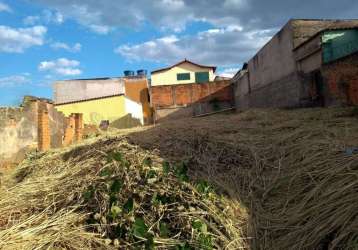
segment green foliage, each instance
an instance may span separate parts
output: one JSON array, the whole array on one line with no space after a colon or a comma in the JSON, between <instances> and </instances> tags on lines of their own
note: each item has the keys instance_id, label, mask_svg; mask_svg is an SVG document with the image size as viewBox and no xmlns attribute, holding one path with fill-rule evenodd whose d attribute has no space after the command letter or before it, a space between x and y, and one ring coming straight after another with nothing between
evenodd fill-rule
<instances>
[{"instance_id":1,"label":"green foliage","mask_svg":"<svg viewBox=\"0 0 358 250\"><path fill-rule=\"evenodd\" d=\"M125 213L129 213L133 211L134 206L134 202L133 198L129 198L125 204L123 206L123 210Z\"/></svg>"},{"instance_id":2,"label":"green foliage","mask_svg":"<svg viewBox=\"0 0 358 250\"><path fill-rule=\"evenodd\" d=\"M154 236L148 232L149 229L145 222L143 218L136 218L134 223L132 227L132 232L135 237L142 239L146 239L145 245L145 249L148 250L156 249L154 247Z\"/></svg>"},{"instance_id":3,"label":"green foliage","mask_svg":"<svg viewBox=\"0 0 358 250\"><path fill-rule=\"evenodd\" d=\"M87 190L83 193L83 197L86 202L93 198L94 197L95 189L93 186L89 186Z\"/></svg>"},{"instance_id":4,"label":"green foliage","mask_svg":"<svg viewBox=\"0 0 358 250\"><path fill-rule=\"evenodd\" d=\"M207 225L201 221L199 220L195 220L192 224L193 229L197 230L199 232L203 233L207 233Z\"/></svg>"},{"instance_id":5,"label":"green foliage","mask_svg":"<svg viewBox=\"0 0 358 250\"><path fill-rule=\"evenodd\" d=\"M213 249L213 245L212 238L211 236L206 234L200 233L197 240L198 240L198 244L200 245L200 249L207 250L211 250Z\"/></svg>"},{"instance_id":6,"label":"green foliage","mask_svg":"<svg viewBox=\"0 0 358 250\"><path fill-rule=\"evenodd\" d=\"M164 175L168 175L170 171L170 164L167 162L163 162L162 165L163 173Z\"/></svg>"},{"instance_id":7,"label":"green foliage","mask_svg":"<svg viewBox=\"0 0 358 250\"><path fill-rule=\"evenodd\" d=\"M207 225L201 221L199 220L195 220L192 224L193 229L198 233L197 239L199 246L200 244L200 249L210 250L213 249L213 245L212 238L208 233Z\"/></svg>"},{"instance_id":8,"label":"green foliage","mask_svg":"<svg viewBox=\"0 0 358 250\"><path fill-rule=\"evenodd\" d=\"M155 170L151 169L152 170L149 170L147 174L147 178L149 179L153 178L157 176L157 174Z\"/></svg>"},{"instance_id":9,"label":"green foliage","mask_svg":"<svg viewBox=\"0 0 358 250\"><path fill-rule=\"evenodd\" d=\"M173 201L174 200L176 200L172 197L169 197L165 195L161 195L156 192L153 196L152 199L152 204L154 205L163 204L161 205L166 204L167 204Z\"/></svg>"},{"instance_id":10,"label":"green foliage","mask_svg":"<svg viewBox=\"0 0 358 250\"><path fill-rule=\"evenodd\" d=\"M107 156L107 162L109 163L114 161L119 162L123 162L124 160L123 154L121 152L117 151L113 152L110 152Z\"/></svg>"},{"instance_id":11,"label":"green foliage","mask_svg":"<svg viewBox=\"0 0 358 250\"><path fill-rule=\"evenodd\" d=\"M102 169L99 174L100 177L108 177L112 175L112 171L107 167L103 169Z\"/></svg>"},{"instance_id":12,"label":"green foliage","mask_svg":"<svg viewBox=\"0 0 358 250\"><path fill-rule=\"evenodd\" d=\"M160 234L160 236L164 238L168 238L170 234L170 231L167 224L163 222L161 222L159 226Z\"/></svg>"},{"instance_id":13,"label":"green foliage","mask_svg":"<svg viewBox=\"0 0 358 250\"><path fill-rule=\"evenodd\" d=\"M186 242L186 243L179 245L177 245L175 249L178 250L194 250L194 248L193 248L189 245L190 244Z\"/></svg>"},{"instance_id":14,"label":"green foliage","mask_svg":"<svg viewBox=\"0 0 358 250\"><path fill-rule=\"evenodd\" d=\"M206 181L202 180L201 180L196 184L196 188L199 193L206 195L213 191L213 189L211 185Z\"/></svg>"},{"instance_id":15,"label":"green foliage","mask_svg":"<svg viewBox=\"0 0 358 250\"><path fill-rule=\"evenodd\" d=\"M148 227L145 223L144 219L142 218L136 218L132 228L133 232L133 235L139 238L146 238L148 231L149 228Z\"/></svg>"},{"instance_id":16,"label":"green foliage","mask_svg":"<svg viewBox=\"0 0 358 250\"><path fill-rule=\"evenodd\" d=\"M114 194L110 194L109 205L111 206L119 201L118 200L118 199L116 195Z\"/></svg>"},{"instance_id":17,"label":"green foliage","mask_svg":"<svg viewBox=\"0 0 358 250\"><path fill-rule=\"evenodd\" d=\"M149 157L145 158L143 161L143 165L151 167L153 163L152 159Z\"/></svg>"},{"instance_id":18,"label":"green foliage","mask_svg":"<svg viewBox=\"0 0 358 250\"><path fill-rule=\"evenodd\" d=\"M180 181L187 182L189 181L189 178L187 174L188 170L188 168L186 164L187 163L182 162L180 165L176 166L175 171L175 175Z\"/></svg>"},{"instance_id":19,"label":"green foliage","mask_svg":"<svg viewBox=\"0 0 358 250\"><path fill-rule=\"evenodd\" d=\"M118 194L122 188L124 184L122 180L116 179L112 184L110 188L110 192L114 194Z\"/></svg>"}]
</instances>

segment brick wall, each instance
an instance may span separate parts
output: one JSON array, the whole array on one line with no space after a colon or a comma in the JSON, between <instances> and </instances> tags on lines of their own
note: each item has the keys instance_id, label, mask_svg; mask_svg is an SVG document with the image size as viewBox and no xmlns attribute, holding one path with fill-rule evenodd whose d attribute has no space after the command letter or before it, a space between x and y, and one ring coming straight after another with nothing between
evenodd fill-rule
<instances>
[{"instance_id":1,"label":"brick wall","mask_svg":"<svg viewBox=\"0 0 358 250\"><path fill-rule=\"evenodd\" d=\"M223 109L232 107L234 102L233 91L230 81L219 81L217 82L213 82L197 84L197 83L192 84L157 86L151 87L151 103L155 113L155 121L163 120L165 118L174 119L196 115L213 111L217 108L219 109Z\"/></svg>"},{"instance_id":2,"label":"brick wall","mask_svg":"<svg viewBox=\"0 0 358 250\"><path fill-rule=\"evenodd\" d=\"M62 147L64 144L69 145L68 141L72 142L82 140L83 130L82 114L73 114L73 122L71 123L72 129L72 138L65 142L64 137L67 124L65 116L61 113L56 111L53 105L49 100L32 97L25 97L23 102L20 107L14 108L0 108L0 168L21 162L24 158L27 152L34 150L45 151L54 148Z\"/></svg>"},{"instance_id":3,"label":"brick wall","mask_svg":"<svg viewBox=\"0 0 358 250\"><path fill-rule=\"evenodd\" d=\"M63 146L68 146L72 144L74 142L75 138L75 119L74 115L70 115L69 117L66 117L66 127L64 135L63 144Z\"/></svg>"},{"instance_id":4,"label":"brick wall","mask_svg":"<svg viewBox=\"0 0 358 250\"><path fill-rule=\"evenodd\" d=\"M51 147L51 139L50 130L49 119L49 115L47 110L40 110L38 113L38 150L41 151L46 151L50 149Z\"/></svg>"},{"instance_id":5,"label":"brick wall","mask_svg":"<svg viewBox=\"0 0 358 250\"><path fill-rule=\"evenodd\" d=\"M333 105L358 105L358 53L350 56L326 65L322 66L322 73L325 84L326 91L325 102L326 106Z\"/></svg>"},{"instance_id":6,"label":"brick wall","mask_svg":"<svg viewBox=\"0 0 358 250\"><path fill-rule=\"evenodd\" d=\"M187 106L195 103L202 102L208 102L211 100L216 99L219 101L227 101L229 102L233 100L233 96L232 89L231 85L229 81L222 81L218 82L214 82L198 84L173 85L169 86L159 86L151 87L151 100L153 108L176 107Z\"/></svg>"},{"instance_id":7,"label":"brick wall","mask_svg":"<svg viewBox=\"0 0 358 250\"><path fill-rule=\"evenodd\" d=\"M79 113L75 113L77 114L74 114L75 126L75 131L74 136L75 142L79 142L82 141L83 137L84 124L83 123L83 114Z\"/></svg>"}]
</instances>

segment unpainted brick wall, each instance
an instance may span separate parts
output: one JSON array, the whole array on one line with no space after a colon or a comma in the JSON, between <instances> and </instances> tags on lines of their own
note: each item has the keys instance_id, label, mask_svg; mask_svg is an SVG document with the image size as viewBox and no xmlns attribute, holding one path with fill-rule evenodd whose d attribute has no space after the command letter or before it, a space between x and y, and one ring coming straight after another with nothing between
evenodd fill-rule
<instances>
[{"instance_id":1,"label":"unpainted brick wall","mask_svg":"<svg viewBox=\"0 0 358 250\"><path fill-rule=\"evenodd\" d=\"M68 117L66 117L66 127L63 142L63 146L68 146L76 142L80 142L82 140L83 136L84 125L83 124L83 114L75 113L77 114L72 114Z\"/></svg>"},{"instance_id":2,"label":"unpainted brick wall","mask_svg":"<svg viewBox=\"0 0 358 250\"><path fill-rule=\"evenodd\" d=\"M232 87L229 81L221 81L219 82L215 82L196 84L171 85L169 86L159 86L151 87L151 99L152 105L154 109L158 108L171 107L181 107L190 105L195 103L202 102L208 102L216 98L219 101L233 101L233 96Z\"/></svg>"},{"instance_id":3,"label":"unpainted brick wall","mask_svg":"<svg viewBox=\"0 0 358 250\"><path fill-rule=\"evenodd\" d=\"M209 113L213 111L217 111L216 108L221 109L231 108L234 104L233 89L230 81L218 81L216 82L175 85L157 86L151 87L151 103L155 113L154 117L155 121L170 119L176 119L182 117L186 117L195 115L199 115L203 113Z\"/></svg>"},{"instance_id":4,"label":"unpainted brick wall","mask_svg":"<svg viewBox=\"0 0 358 250\"><path fill-rule=\"evenodd\" d=\"M40 151L45 151L53 148L62 147L63 143L65 128L65 116L55 110L50 100L26 96L20 107L14 108L0 108L0 167L11 165L15 165L23 160L27 152L38 149ZM71 141L78 141L82 140L83 128L82 114L73 115L75 122L73 135L75 139Z\"/></svg>"},{"instance_id":5,"label":"unpainted brick wall","mask_svg":"<svg viewBox=\"0 0 358 250\"><path fill-rule=\"evenodd\" d=\"M358 105L358 53L350 56L334 62L330 64L324 65L322 69L322 73L326 87L328 90L328 96L325 96L326 106L333 105Z\"/></svg>"},{"instance_id":6,"label":"unpainted brick wall","mask_svg":"<svg viewBox=\"0 0 358 250\"><path fill-rule=\"evenodd\" d=\"M39 110L38 115L38 150L41 151L46 151L50 149L51 147L51 138L49 120L49 115L47 110Z\"/></svg>"}]
</instances>

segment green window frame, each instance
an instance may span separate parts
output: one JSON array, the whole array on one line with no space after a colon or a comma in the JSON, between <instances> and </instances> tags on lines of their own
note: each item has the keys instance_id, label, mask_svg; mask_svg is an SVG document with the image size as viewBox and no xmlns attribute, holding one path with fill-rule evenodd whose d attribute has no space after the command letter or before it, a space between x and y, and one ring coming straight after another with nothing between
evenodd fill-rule
<instances>
[{"instance_id":1,"label":"green window frame","mask_svg":"<svg viewBox=\"0 0 358 250\"><path fill-rule=\"evenodd\" d=\"M209 82L209 72L196 72L195 75L195 82L198 83L204 83Z\"/></svg>"},{"instance_id":2,"label":"green window frame","mask_svg":"<svg viewBox=\"0 0 358 250\"><path fill-rule=\"evenodd\" d=\"M177 80L179 81L190 80L190 73L178 73L177 76Z\"/></svg>"}]
</instances>

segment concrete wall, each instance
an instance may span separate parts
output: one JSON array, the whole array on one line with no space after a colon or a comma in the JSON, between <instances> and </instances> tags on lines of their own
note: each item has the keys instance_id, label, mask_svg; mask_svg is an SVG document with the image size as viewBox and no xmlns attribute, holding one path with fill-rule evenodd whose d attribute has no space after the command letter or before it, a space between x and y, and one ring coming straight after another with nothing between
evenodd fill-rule
<instances>
[{"instance_id":1,"label":"concrete wall","mask_svg":"<svg viewBox=\"0 0 358 250\"><path fill-rule=\"evenodd\" d=\"M297 70L304 73L308 73L318 69L320 69L320 68L322 64L322 56L321 37L322 36L318 35L303 45L294 50L294 57L297 62Z\"/></svg>"},{"instance_id":2,"label":"concrete wall","mask_svg":"<svg viewBox=\"0 0 358 250\"><path fill-rule=\"evenodd\" d=\"M235 98L238 109L245 109L253 107L299 107L306 106L309 98L309 89L313 70L319 70L322 64L322 59L321 40L319 35L313 39L311 38L322 30L330 28L340 28L358 26L358 21L314 20L290 20L248 63L248 71L247 75L234 79Z\"/></svg>"},{"instance_id":3,"label":"concrete wall","mask_svg":"<svg viewBox=\"0 0 358 250\"><path fill-rule=\"evenodd\" d=\"M126 97L125 98L125 103L126 113L131 115L132 118L138 120L140 124L140 125L144 125L144 119L143 108L141 104L134 101Z\"/></svg>"},{"instance_id":4,"label":"concrete wall","mask_svg":"<svg viewBox=\"0 0 358 250\"><path fill-rule=\"evenodd\" d=\"M136 102L136 105L135 105L130 102L126 103L126 107L127 113L131 113L133 117L140 118L142 125L147 124L152 124L152 111L150 105L150 97L149 93L148 82L146 78L138 79L132 78L125 79L125 97L133 102ZM141 106L141 110L138 109L135 114L134 112L133 105L136 106Z\"/></svg>"},{"instance_id":5,"label":"concrete wall","mask_svg":"<svg viewBox=\"0 0 358 250\"><path fill-rule=\"evenodd\" d=\"M250 73L249 77L251 89L253 91L267 85L279 80L285 78L291 74L296 71L296 63L293 56L293 51L292 30L289 22L288 24L271 39L248 63L248 70Z\"/></svg>"},{"instance_id":6,"label":"concrete wall","mask_svg":"<svg viewBox=\"0 0 358 250\"><path fill-rule=\"evenodd\" d=\"M245 71L239 78L235 79L235 84L233 84L234 93L235 99L235 106L240 110L244 110L249 108L249 96L251 92L250 87L249 77L249 73Z\"/></svg>"},{"instance_id":7,"label":"concrete wall","mask_svg":"<svg viewBox=\"0 0 358 250\"><path fill-rule=\"evenodd\" d=\"M116 96L85 101L59 105L56 105L56 109L61 112L67 116L69 116L73 113L82 113L83 115L84 124L100 126L101 121L106 120L113 122L123 117L127 114L125 108L125 99L124 95L119 95L121 96Z\"/></svg>"},{"instance_id":8,"label":"concrete wall","mask_svg":"<svg viewBox=\"0 0 358 250\"><path fill-rule=\"evenodd\" d=\"M55 82L53 86L54 90L54 100L55 104L61 104L80 101L85 100L117 95L124 94L124 80L121 78L106 78L104 79L75 80L61 81Z\"/></svg>"},{"instance_id":9,"label":"concrete wall","mask_svg":"<svg viewBox=\"0 0 358 250\"><path fill-rule=\"evenodd\" d=\"M199 67L188 62L186 62L167 70L159 72L153 73L152 72L151 79L151 85L154 86L169 85L184 84L188 84L195 83L195 72L209 72L209 81L214 81L215 77L215 75L213 69ZM177 74L180 73L190 73L190 80L184 80L178 81L177 78Z\"/></svg>"},{"instance_id":10,"label":"concrete wall","mask_svg":"<svg viewBox=\"0 0 358 250\"><path fill-rule=\"evenodd\" d=\"M293 33L290 21L248 62L248 73L238 79L234 82L235 98L238 109L246 109L252 107L294 107L299 106L300 98L301 78L297 71L296 61L294 57L293 46Z\"/></svg>"},{"instance_id":11,"label":"concrete wall","mask_svg":"<svg viewBox=\"0 0 358 250\"><path fill-rule=\"evenodd\" d=\"M37 147L37 126L35 120L31 119L31 110L24 109L23 107L19 108L1 108L0 111L0 167L2 166L1 162L17 162L22 160L25 154L29 149Z\"/></svg>"}]
</instances>

